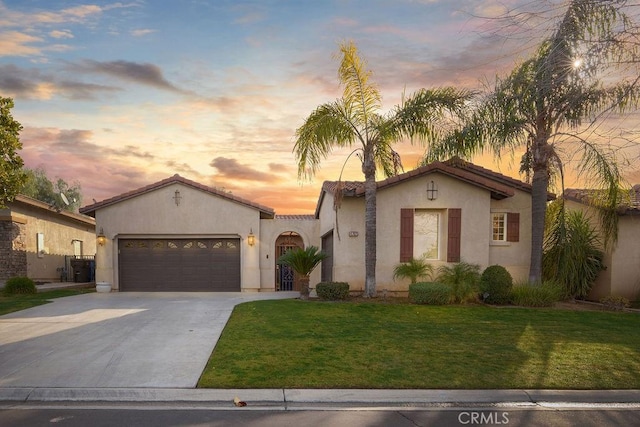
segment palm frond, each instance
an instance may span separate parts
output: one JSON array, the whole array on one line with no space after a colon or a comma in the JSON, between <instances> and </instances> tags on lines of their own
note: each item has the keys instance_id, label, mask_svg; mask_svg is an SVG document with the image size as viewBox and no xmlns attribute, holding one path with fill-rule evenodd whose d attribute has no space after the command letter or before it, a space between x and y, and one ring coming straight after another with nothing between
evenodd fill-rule
<instances>
[{"instance_id":1,"label":"palm frond","mask_svg":"<svg viewBox=\"0 0 640 427\"><path fill-rule=\"evenodd\" d=\"M613 151L607 151L593 143L583 140L580 146L582 153L578 170L578 176L585 178L586 182L590 184L592 188L601 188L590 202L598 211L600 224L604 238L605 247L617 243L618 233L618 209L627 193L623 188L624 181Z\"/></svg>"},{"instance_id":2,"label":"palm frond","mask_svg":"<svg viewBox=\"0 0 640 427\"><path fill-rule=\"evenodd\" d=\"M381 109L382 98L378 88L370 79L372 71L368 70L366 62L358 54L357 48L353 42L350 41L340 44L340 50L342 57L338 72L339 79L343 87L343 98L346 104L352 109L354 122L368 133L369 117Z\"/></svg>"},{"instance_id":3,"label":"palm frond","mask_svg":"<svg viewBox=\"0 0 640 427\"><path fill-rule=\"evenodd\" d=\"M293 149L298 165L298 174L300 178L313 176L317 170L322 159L325 159L334 147L350 146L357 140L362 138L352 120L352 115L349 107L340 100L334 102L321 105L312 112L302 125L296 131L296 141Z\"/></svg>"},{"instance_id":4,"label":"palm frond","mask_svg":"<svg viewBox=\"0 0 640 427\"><path fill-rule=\"evenodd\" d=\"M308 276L317 266L323 260L327 258L327 255L317 247L313 246L309 246L304 249L300 248L290 249L277 259L277 263L290 266L294 271L302 276Z\"/></svg>"}]
</instances>

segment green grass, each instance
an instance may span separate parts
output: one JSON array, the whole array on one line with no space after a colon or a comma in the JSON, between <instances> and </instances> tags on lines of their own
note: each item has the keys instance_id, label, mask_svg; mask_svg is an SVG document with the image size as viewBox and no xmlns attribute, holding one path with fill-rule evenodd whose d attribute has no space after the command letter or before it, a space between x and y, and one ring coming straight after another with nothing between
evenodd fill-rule
<instances>
[{"instance_id":1,"label":"green grass","mask_svg":"<svg viewBox=\"0 0 640 427\"><path fill-rule=\"evenodd\" d=\"M59 289L57 290L47 291L29 295L20 295L6 296L0 292L0 315L8 314L9 313L26 309L36 306L46 304L52 299L76 295L96 291L93 289Z\"/></svg>"},{"instance_id":2,"label":"green grass","mask_svg":"<svg viewBox=\"0 0 640 427\"><path fill-rule=\"evenodd\" d=\"M247 302L236 307L200 379L199 387L220 388L428 388L464 389L521 388L548 389L623 389L640 388L640 314L549 309L495 308L483 306L422 306L405 304L304 302L296 300Z\"/></svg>"}]
</instances>

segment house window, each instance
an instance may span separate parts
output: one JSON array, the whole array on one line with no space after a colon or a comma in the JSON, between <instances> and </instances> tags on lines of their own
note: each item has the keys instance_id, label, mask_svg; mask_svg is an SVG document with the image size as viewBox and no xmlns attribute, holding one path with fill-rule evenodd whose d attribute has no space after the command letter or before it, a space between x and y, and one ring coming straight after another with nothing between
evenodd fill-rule
<instances>
[{"instance_id":1,"label":"house window","mask_svg":"<svg viewBox=\"0 0 640 427\"><path fill-rule=\"evenodd\" d=\"M414 248L413 253L418 257L423 257L426 259L439 259L439 237L440 215L439 213L427 210L416 210L414 214Z\"/></svg>"},{"instance_id":2,"label":"house window","mask_svg":"<svg viewBox=\"0 0 640 427\"><path fill-rule=\"evenodd\" d=\"M44 234L42 233L37 233L36 235L37 249L37 254L38 258L43 258L46 252L44 244Z\"/></svg>"},{"instance_id":3,"label":"house window","mask_svg":"<svg viewBox=\"0 0 640 427\"><path fill-rule=\"evenodd\" d=\"M73 240L73 244L74 256L79 257L81 257L83 254L83 245L82 241L78 240Z\"/></svg>"},{"instance_id":4,"label":"house window","mask_svg":"<svg viewBox=\"0 0 640 427\"><path fill-rule=\"evenodd\" d=\"M411 208L401 208L400 213L400 262L408 262L414 257L423 257L434 260L441 258L440 250L441 240L446 243L446 262L459 262L461 254L462 222L462 212L460 208L450 208L445 211L423 210L418 210ZM441 231L442 224L441 219L446 213L446 228Z\"/></svg>"},{"instance_id":5,"label":"house window","mask_svg":"<svg viewBox=\"0 0 640 427\"><path fill-rule=\"evenodd\" d=\"M492 215L492 242L519 242L520 215L516 212L510 212L506 213L502 212L494 212Z\"/></svg>"},{"instance_id":6,"label":"house window","mask_svg":"<svg viewBox=\"0 0 640 427\"><path fill-rule=\"evenodd\" d=\"M507 241L507 232L506 234L507 226L507 213L492 213L492 241Z\"/></svg>"}]
</instances>

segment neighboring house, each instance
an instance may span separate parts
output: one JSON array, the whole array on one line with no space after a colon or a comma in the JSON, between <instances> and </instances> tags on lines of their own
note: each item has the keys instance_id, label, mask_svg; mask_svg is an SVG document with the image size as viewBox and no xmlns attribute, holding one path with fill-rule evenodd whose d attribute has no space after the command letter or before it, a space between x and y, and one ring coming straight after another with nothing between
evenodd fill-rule
<instances>
[{"instance_id":1,"label":"neighboring house","mask_svg":"<svg viewBox=\"0 0 640 427\"><path fill-rule=\"evenodd\" d=\"M297 282L289 268L277 265L278 256L293 247L320 246L329 256L311 276L311 286L321 280L347 281L353 291L363 290L364 281L364 195L362 183L346 182L340 192L336 193L337 182L324 182L314 215L276 215L273 209L175 175L160 182L84 207L80 211L96 218L96 228L106 235L106 244L97 248L96 280L110 282L114 288L123 291L268 291L297 289ZM436 266L461 260L485 267L494 264L504 265L516 279L526 279L529 270L531 221L531 186L522 182L457 159L442 163L434 163L378 183L378 251L377 290L408 291L408 282L393 281L393 268L401 261L424 256ZM340 209L334 210L335 194L340 194Z\"/></svg>"},{"instance_id":2,"label":"neighboring house","mask_svg":"<svg viewBox=\"0 0 640 427\"><path fill-rule=\"evenodd\" d=\"M13 202L9 202L6 209L0 209L0 284L4 284L8 278L16 276L26 276L38 282L60 281L68 259L73 256L94 255L96 247L95 220L85 215L64 211L57 211L48 204L19 194ZM71 275L67 279L72 280Z\"/></svg>"},{"instance_id":3,"label":"neighboring house","mask_svg":"<svg viewBox=\"0 0 640 427\"><path fill-rule=\"evenodd\" d=\"M608 249L605 253L604 263L606 267L599 275L587 299L598 301L604 297L609 295L625 297L631 301L640 300L640 184L635 184L630 192L629 201L619 208L618 239L617 243ZM569 209L583 210L589 216L597 230L597 213L589 204L589 200L594 194L594 190L574 189L566 189L563 196Z\"/></svg>"}]
</instances>

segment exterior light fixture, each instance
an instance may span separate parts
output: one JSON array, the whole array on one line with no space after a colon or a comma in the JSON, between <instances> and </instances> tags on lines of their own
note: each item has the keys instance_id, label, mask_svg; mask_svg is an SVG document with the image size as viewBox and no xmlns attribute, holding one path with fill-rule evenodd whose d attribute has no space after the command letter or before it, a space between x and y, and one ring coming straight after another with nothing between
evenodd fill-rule
<instances>
[{"instance_id":1,"label":"exterior light fixture","mask_svg":"<svg viewBox=\"0 0 640 427\"><path fill-rule=\"evenodd\" d=\"M427 196L428 200L432 201L436 199L438 194L438 191L436 183L432 180L427 184Z\"/></svg>"},{"instance_id":2,"label":"exterior light fixture","mask_svg":"<svg viewBox=\"0 0 640 427\"><path fill-rule=\"evenodd\" d=\"M174 195L173 199L174 199L176 206L178 206L180 205L180 201L182 197L181 196L180 191L177 189L176 188Z\"/></svg>"},{"instance_id":3,"label":"exterior light fixture","mask_svg":"<svg viewBox=\"0 0 640 427\"><path fill-rule=\"evenodd\" d=\"M103 228L101 226L99 234L97 236L97 242L99 246L104 246L106 243L106 237L104 234Z\"/></svg>"},{"instance_id":4,"label":"exterior light fixture","mask_svg":"<svg viewBox=\"0 0 640 427\"><path fill-rule=\"evenodd\" d=\"M247 242L249 246L254 246L255 244L255 236L253 233L252 228L248 236L247 237Z\"/></svg>"}]
</instances>

